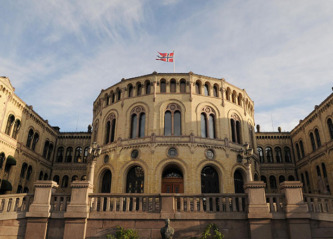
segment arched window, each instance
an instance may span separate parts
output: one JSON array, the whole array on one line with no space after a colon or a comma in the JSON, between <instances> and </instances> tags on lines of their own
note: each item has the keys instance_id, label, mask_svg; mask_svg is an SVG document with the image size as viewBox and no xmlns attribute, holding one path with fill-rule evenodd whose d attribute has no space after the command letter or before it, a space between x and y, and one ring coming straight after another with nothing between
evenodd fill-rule
<instances>
[{"instance_id":1,"label":"arched window","mask_svg":"<svg viewBox=\"0 0 333 239\"><path fill-rule=\"evenodd\" d=\"M141 166L133 166L129 171L127 175L126 188L126 193L143 193L144 191L144 172Z\"/></svg>"},{"instance_id":2,"label":"arched window","mask_svg":"<svg viewBox=\"0 0 333 239\"><path fill-rule=\"evenodd\" d=\"M30 128L27 139L26 147L30 148L33 137L34 131L31 129Z\"/></svg>"},{"instance_id":3,"label":"arched window","mask_svg":"<svg viewBox=\"0 0 333 239\"><path fill-rule=\"evenodd\" d=\"M29 188L28 187L24 187L23 193L29 193Z\"/></svg>"},{"instance_id":4,"label":"arched window","mask_svg":"<svg viewBox=\"0 0 333 239\"><path fill-rule=\"evenodd\" d=\"M270 186L271 189L277 189L276 179L275 176L271 175L269 178Z\"/></svg>"},{"instance_id":5,"label":"arched window","mask_svg":"<svg viewBox=\"0 0 333 239\"><path fill-rule=\"evenodd\" d=\"M151 93L151 85L150 81L146 81L145 84L145 91L147 95Z\"/></svg>"},{"instance_id":6,"label":"arched window","mask_svg":"<svg viewBox=\"0 0 333 239\"><path fill-rule=\"evenodd\" d=\"M200 81L197 81L195 84L195 93L197 94L201 94L201 85Z\"/></svg>"},{"instance_id":7,"label":"arched window","mask_svg":"<svg viewBox=\"0 0 333 239\"><path fill-rule=\"evenodd\" d=\"M219 96L218 93L218 86L216 85L214 85L213 90L213 95L214 97L218 97Z\"/></svg>"},{"instance_id":8,"label":"arched window","mask_svg":"<svg viewBox=\"0 0 333 239\"><path fill-rule=\"evenodd\" d=\"M291 163L292 162L291 157L291 152L289 147L284 147L284 153L285 163Z\"/></svg>"},{"instance_id":9,"label":"arched window","mask_svg":"<svg viewBox=\"0 0 333 239\"><path fill-rule=\"evenodd\" d=\"M240 170L236 170L234 174L234 183L235 193L244 193L244 181L243 176Z\"/></svg>"},{"instance_id":10,"label":"arched window","mask_svg":"<svg viewBox=\"0 0 333 239\"><path fill-rule=\"evenodd\" d=\"M58 175L57 176L56 174L53 178L53 180L55 183L56 181L58 185L60 181L60 179Z\"/></svg>"},{"instance_id":11,"label":"arched window","mask_svg":"<svg viewBox=\"0 0 333 239\"><path fill-rule=\"evenodd\" d=\"M105 139L105 144L111 143L114 142L115 138L116 121L116 117L115 114L112 113L107 117L106 122L107 120L105 134L106 134Z\"/></svg>"},{"instance_id":12,"label":"arched window","mask_svg":"<svg viewBox=\"0 0 333 239\"><path fill-rule=\"evenodd\" d=\"M25 177L25 173L27 169L28 165L25 163L23 163L22 166L21 170L20 177L23 178Z\"/></svg>"},{"instance_id":13,"label":"arched window","mask_svg":"<svg viewBox=\"0 0 333 239\"><path fill-rule=\"evenodd\" d=\"M180 79L180 92L182 93L186 93L186 82L183 78L181 81Z\"/></svg>"},{"instance_id":14,"label":"arched window","mask_svg":"<svg viewBox=\"0 0 333 239\"><path fill-rule=\"evenodd\" d=\"M328 181L326 167L324 163L321 164L322 166L323 175L324 179L324 183L326 187L326 189L329 193L330 191L330 187Z\"/></svg>"},{"instance_id":15,"label":"arched window","mask_svg":"<svg viewBox=\"0 0 333 239\"><path fill-rule=\"evenodd\" d=\"M48 175L49 174L45 173L44 178L44 180L48 180Z\"/></svg>"},{"instance_id":16,"label":"arched window","mask_svg":"<svg viewBox=\"0 0 333 239\"><path fill-rule=\"evenodd\" d=\"M10 114L12 115L9 115L7 122L5 133L5 134L10 135L13 124L15 120L15 119L14 115Z\"/></svg>"},{"instance_id":17,"label":"arched window","mask_svg":"<svg viewBox=\"0 0 333 239\"><path fill-rule=\"evenodd\" d=\"M201 172L201 193L219 193L219 179L218 174L214 168L210 166L207 166L203 168Z\"/></svg>"},{"instance_id":18,"label":"arched window","mask_svg":"<svg viewBox=\"0 0 333 239\"><path fill-rule=\"evenodd\" d=\"M81 163L82 161L82 147L78 147L75 149L74 162L75 163Z\"/></svg>"},{"instance_id":19,"label":"arched window","mask_svg":"<svg viewBox=\"0 0 333 239\"><path fill-rule=\"evenodd\" d=\"M280 175L279 178L279 184L285 181L285 177L282 175Z\"/></svg>"},{"instance_id":20,"label":"arched window","mask_svg":"<svg viewBox=\"0 0 333 239\"><path fill-rule=\"evenodd\" d=\"M75 176L72 176L71 182L78 180L78 176L77 175L73 175Z\"/></svg>"},{"instance_id":21,"label":"arched window","mask_svg":"<svg viewBox=\"0 0 333 239\"><path fill-rule=\"evenodd\" d=\"M228 87L226 91L226 100L230 101L231 89Z\"/></svg>"},{"instance_id":22,"label":"arched window","mask_svg":"<svg viewBox=\"0 0 333 239\"><path fill-rule=\"evenodd\" d=\"M267 161L269 163L273 163L273 157L272 148L270 147L266 147L265 149Z\"/></svg>"},{"instance_id":23,"label":"arched window","mask_svg":"<svg viewBox=\"0 0 333 239\"><path fill-rule=\"evenodd\" d=\"M329 129L330 138L333 139L333 125L332 120L330 117L327 121L328 131Z\"/></svg>"},{"instance_id":24,"label":"arched window","mask_svg":"<svg viewBox=\"0 0 333 239\"><path fill-rule=\"evenodd\" d=\"M176 80L175 79L171 79L170 84L170 92L172 93L176 93Z\"/></svg>"},{"instance_id":25,"label":"arched window","mask_svg":"<svg viewBox=\"0 0 333 239\"><path fill-rule=\"evenodd\" d=\"M232 142L234 142L240 144L241 144L242 140L241 139L241 128L240 119L238 115L234 114L231 117L230 122L231 128Z\"/></svg>"},{"instance_id":26,"label":"arched window","mask_svg":"<svg viewBox=\"0 0 333 239\"><path fill-rule=\"evenodd\" d=\"M65 162L68 163L72 162L72 158L73 148L72 147L68 147L66 151L66 155Z\"/></svg>"},{"instance_id":27,"label":"arched window","mask_svg":"<svg viewBox=\"0 0 333 239\"><path fill-rule=\"evenodd\" d=\"M133 88L132 84L130 84L127 86L128 94L128 98L133 97Z\"/></svg>"},{"instance_id":28,"label":"arched window","mask_svg":"<svg viewBox=\"0 0 333 239\"><path fill-rule=\"evenodd\" d=\"M237 102L238 100L238 105L241 106L242 106L242 98L243 100L242 94L239 93L238 95Z\"/></svg>"},{"instance_id":29,"label":"arched window","mask_svg":"<svg viewBox=\"0 0 333 239\"><path fill-rule=\"evenodd\" d=\"M259 178L257 173L255 173L254 176L254 181L259 181Z\"/></svg>"},{"instance_id":30,"label":"arched window","mask_svg":"<svg viewBox=\"0 0 333 239\"><path fill-rule=\"evenodd\" d=\"M262 147L257 147L258 155L259 155L259 159L260 163L264 163L264 155Z\"/></svg>"},{"instance_id":31,"label":"arched window","mask_svg":"<svg viewBox=\"0 0 333 239\"><path fill-rule=\"evenodd\" d=\"M20 120L17 119L15 122L13 131L12 136L12 138L16 139L20 128L21 124Z\"/></svg>"},{"instance_id":32,"label":"arched window","mask_svg":"<svg viewBox=\"0 0 333 239\"><path fill-rule=\"evenodd\" d=\"M316 146L314 136L312 132L310 134L310 139L313 152L314 151L316 150Z\"/></svg>"},{"instance_id":33,"label":"arched window","mask_svg":"<svg viewBox=\"0 0 333 239\"><path fill-rule=\"evenodd\" d=\"M209 90L209 85L206 83L205 82L204 89L204 94L205 96L209 96L210 95Z\"/></svg>"},{"instance_id":34,"label":"arched window","mask_svg":"<svg viewBox=\"0 0 333 239\"><path fill-rule=\"evenodd\" d=\"M232 102L235 103L236 103L236 99L237 95L236 91L234 90L232 94Z\"/></svg>"},{"instance_id":35,"label":"arched window","mask_svg":"<svg viewBox=\"0 0 333 239\"><path fill-rule=\"evenodd\" d=\"M64 177L63 175L61 187L63 188L67 188L68 186L69 177L66 175Z\"/></svg>"},{"instance_id":36,"label":"arched window","mask_svg":"<svg viewBox=\"0 0 333 239\"><path fill-rule=\"evenodd\" d=\"M164 134L165 136L169 136L173 135L176 136L180 136L181 134L181 115L180 111L181 109L179 105L175 104L169 104L166 109L164 119Z\"/></svg>"},{"instance_id":37,"label":"arched window","mask_svg":"<svg viewBox=\"0 0 333 239\"><path fill-rule=\"evenodd\" d=\"M26 178L26 180L29 180L31 176L32 172L32 168L31 164L28 168Z\"/></svg>"},{"instance_id":38,"label":"arched window","mask_svg":"<svg viewBox=\"0 0 333 239\"><path fill-rule=\"evenodd\" d=\"M84 149L83 162L83 163L87 163L88 154L89 150L89 147L87 147Z\"/></svg>"},{"instance_id":39,"label":"arched window","mask_svg":"<svg viewBox=\"0 0 333 239\"><path fill-rule=\"evenodd\" d=\"M282 163L282 155L281 148L280 147L276 147L275 150L275 154L276 162L278 163Z\"/></svg>"},{"instance_id":40,"label":"arched window","mask_svg":"<svg viewBox=\"0 0 333 239\"><path fill-rule=\"evenodd\" d=\"M64 148L63 147L59 147L57 151L57 157L56 161L59 162L63 162Z\"/></svg>"},{"instance_id":41,"label":"arched window","mask_svg":"<svg viewBox=\"0 0 333 239\"><path fill-rule=\"evenodd\" d=\"M144 137L145 135L145 114L144 109L142 106L138 106L134 108L133 108L131 112L131 125L130 138Z\"/></svg>"},{"instance_id":42,"label":"arched window","mask_svg":"<svg viewBox=\"0 0 333 239\"><path fill-rule=\"evenodd\" d=\"M141 96L142 92L142 85L139 81L137 84L137 96Z\"/></svg>"},{"instance_id":43,"label":"arched window","mask_svg":"<svg viewBox=\"0 0 333 239\"><path fill-rule=\"evenodd\" d=\"M316 128L314 132L315 132L316 140L318 149L319 148L321 147L321 142L319 132L318 128L317 130Z\"/></svg>"},{"instance_id":44,"label":"arched window","mask_svg":"<svg viewBox=\"0 0 333 239\"><path fill-rule=\"evenodd\" d=\"M265 176L262 175L261 177L261 181L262 181L267 184L267 180Z\"/></svg>"},{"instance_id":45,"label":"arched window","mask_svg":"<svg viewBox=\"0 0 333 239\"><path fill-rule=\"evenodd\" d=\"M112 175L110 170L106 170L103 175L102 179L101 188L101 193L110 193L111 191L111 185Z\"/></svg>"},{"instance_id":46,"label":"arched window","mask_svg":"<svg viewBox=\"0 0 333 239\"><path fill-rule=\"evenodd\" d=\"M166 93L166 82L163 78L160 82L160 93Z\"/></svg>"},{"instance_id":47,"label":"arched window","mask_svg":"<svg viewBox=\"0 0 333 239\"><path fill-rule=\"evenodd\" d=\"M47 156L47 160L50 160L51 158L51 156L53 152L53 145L51 142L49 145L49 148Z\"/></svg>"},{"instance_id":48,"label":"arched window","mask_svg":"<svg viewBox=\"0 0 333 239\"><path fill-rule=\"evenodd\" d=\"M306 170L305 175L306 180L308 191L308 193L311 193L311 189L309 177L308 173Z\"/></svg>"},{"instance_id":49,"label":"arched window","mask_svg":"<svg viewBox=\"0 0 333 239\"><path fill-rule=\"evenodd\" d=\"M2 151L2 153L0 153L0 170L3 166L3 164L5 160L5 155Z\"/></svg>"},{"instance_id":50,"label":"arched window","mask_svg":"<svg viewBox=\"0 0 333 239\"><path fill-rule=\"evenodd\" d=\"M302 140L299 141L301 153L302 159L305 155L305 153L303 143Z\"/></svg>"},{"instance_id":51,"label":"arched window","mask_svg":"<svg viewBox=\"0 0 333 239\"><path fill-rule=\"evenodd\" d=\"M32 147L31 147L33 151L34 151L39 140L39 134L37 133L35 133L33 138Z\"/></svg>"},{"instance_id":52,"label":"arched window","mask_svg":"<svg viewBox=\"0 0 333 239\"><path fill-rule=\"evenodd\" d=\"M296 146L297 158L299 161L301 158L300 151L298 143L296 143Z\"/></svg>"},{"instance_id":53,"label":"arched window","mask_svg":"<svg viewBox=\"0 0 333 239\"><path fill-rule=\"evenodd\" d=\"M288 181L295 181L295 180L294 176L290 175L288 177Z\"/></svg>"},{"instance_id":54,"label":"arched window","mask_svg":"<svg viewBox=\"0 0 333 239\"><path fill-rule=\"evenodd\" d=\"M202 109L201 118L201 136L203 137L212 138L212 139L216 138L215 122L215 118L216 114L214 110L211 107L207 106Z\"/></svg>"},{"instance_id":55,"label":"arched window","mask_svg":"<svg viewBox=\"0 0 333 239\"><path fill-rule=\"evenodd\" d=\"M115 103L115 95L113 91L111 91L111 102L112 104Z\"/></svg>"},{"instance_id":56,"label":"arched window","mask_svg":"<svg viewBox=\"0 0 333 239\"><path fill-rule=\"evenodd\" d=\"M40 171L39 178L39 180L43 180L43 173L44 172Z\"/></svg>"},{"instance_id":57,"label":"arched window","mask_svg":"<svg viewBox=\"0 0 333 239\"><path fill-rule=\"evenodd\" d=\"M20 185L18 185L17 193L22 193L22 186Z\"/></svg>"},{"instance_id":58,"label":"arched window","mask_svg":"<svg viewBox=\"0 0 333 239\"><path fill-rule=\"evenodd\" d=\"M87 179L86 176L87 175L83 175L81 178L81 181L85 181Z\"/></svg>"},{"instance_id":59,"label":"arched window","mask_svg":"<svg viewBox=\"0 0 333 239\"><path fill-rule=\"evenodd\" d=\"M107 107L110 103L110 94L109 96L106 92L105 99Z\"/></svg>"},{"instance_id":60,"label":"arched window","mask_svg":"<svg viewBox=\"0 0 333 239\"><path fill-rule=\"evenodd\" d=\"M303 188L304 192L307 192L307 190L304 178L304 174L302 172L301 177L301 181L303 185Z\"/></svg>"},{"instance_id":61,"label":"arched window","mask_svg":"<svg viewBox=\"0 0 333 239\"><path fill-rule=\"evenodd\" d=\"M121 91L118 87L116 91L117 95L117 101L120 101L121 99Z\"/></svg>"},{"instance_id":62,"label":"arched window","mask_svg":"<svg viewBox=\"0 0 333 239\"><path fill-rule=\"evenodd\" d=\"M48 151L49 147L49 142L50 141L46 140L44 146L43 153L43 157L46 158L47 156Z\"/></svg>"}]
</instances>

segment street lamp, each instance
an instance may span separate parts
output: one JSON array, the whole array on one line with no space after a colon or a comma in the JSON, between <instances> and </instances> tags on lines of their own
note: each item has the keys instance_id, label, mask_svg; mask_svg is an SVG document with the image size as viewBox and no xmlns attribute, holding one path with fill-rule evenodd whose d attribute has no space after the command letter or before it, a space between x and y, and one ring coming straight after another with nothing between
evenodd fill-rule
<instances>
[{"instance_id":1,"label":"street lamp","mask_svg":"<svg viewBox=\"0 0 333 239\"><path fill-rule=\"evenodd\" d=\"M96 142L94 142L91 144L93 145L88 148L88 155L90 155L90 169L88 179L88 180L93 186L94 170L96 162L96 160L95 159L101 155L102 150Z\"/></svg>"},{"instance_id":2,"label":"street lamp","mask_svg":"<svg viewBox=\"0 0 333 239\"><path fill-rule=\"evenodd\" d=\"M244 147L240 150L241 156L242 159L246 159L246 163L245 164L247 171L247 181L253 181L251 169L251 162L252 162L251 158L253 154L253 148L250 148L248 143L246 143L242 146Z\"/></svg>"}]
</instances>

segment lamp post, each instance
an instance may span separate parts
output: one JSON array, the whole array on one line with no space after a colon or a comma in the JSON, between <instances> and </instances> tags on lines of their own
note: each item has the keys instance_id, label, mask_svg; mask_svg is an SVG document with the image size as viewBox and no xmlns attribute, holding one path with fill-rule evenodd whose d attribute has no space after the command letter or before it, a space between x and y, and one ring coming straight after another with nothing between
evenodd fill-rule
<instances>
[{"instance_id":1,"label":"lamp post","mask_svg":"<svg viewBox=\"0 0 333 239\"><path fill-rule=\"evenodd\" d=\"M94 173L94 172L96 161L95 159L100 156L102 150L99 145L95 142L94 143L93 141L92 146L90 146L88 150L88 154L91 156L90 159L90 169L88 178L88 182L93 185Z\"/></svg>"},{"instance_id":2,"label":"lamp post","mask_svg":"<svg viewBox=\"0 0 333 239\"><path fill-rule=\"evenodd\" d=\"M251 164L252 162L251 157L253 154L253 150L254 149L250 148L248 143L247 143L242 146L244 147L241 151L241 153L242 159L246 159L246 163L245 164L247 171L247 182L253 181L252 173L251 168Z\"/></svg>"}]
</instances>

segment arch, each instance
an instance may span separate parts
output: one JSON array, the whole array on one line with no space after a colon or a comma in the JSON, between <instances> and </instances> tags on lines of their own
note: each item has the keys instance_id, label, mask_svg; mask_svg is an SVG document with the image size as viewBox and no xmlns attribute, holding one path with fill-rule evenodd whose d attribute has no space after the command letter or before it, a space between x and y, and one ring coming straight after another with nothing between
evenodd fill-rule
<instances>
[{"instance_id":1,"label":"arch","mask_svg":"<svg viewBox=\"0 0 333 239\"><path fill-rule=\"evenodd\" d=\"M170 93L176 93L176 80L175 79L171 79L170 82Z\"/></svg>"},{"instance_id":2,"label":"arch","mask_svg":"<svg viewBox=\"0 0 333 239\"><path fill-rule=\"evenodd\" d=\"M231 91L232 90L228 87L227 86L226 93L226 100L230 101Z\"/></svg>"},{"instance_id":3,"label":"arch","mask_svg":"<svg viewBox=\"0 0 333 239\"><path fill-rule=\"evenodd\" d=\"M47 156L48 151L49 147L49 142L47 139L44 144L43 155L44 158L48 157Z\"/></svg>"},{"instance_id":4,"label":"arch","mask_svg":"<svg viewBox=\"0 0 333 239\"><path fill-rule=\"evenodd\" d=\"M275 149L275 158L277 163L282 163L282 152L280 147L275 147L274 151Z\"/></svg>"},{"instance_id":5,"label":"arch","mask_svg":"<svg viewBox=\"0 0 333 239\"><path fill-rule=\"evenodd\" d=\"M142 94L142 87L143 89L141 82L138 82L136 85L137 90L136 94L137 92L136 96L141 96Z\"/></svg>"},{"instance_id":6,"label":"arch","mask_svg":"<svg viewBox=\"0 0 333 239\"><path fill-rule=\"evenodd\" d=\"M146 120L145 108L142 106L137 106L133 108L130 113L131 118L130 123L130 138L144 137L145 135L145 128Z\"/></svg>"},{"instance_id":7,"label":"arch","mask_svg":"<svg viewBox=\"0 0 333 239\"><path fill-rule=\"evenodd\" d=\"M72 158L73 148L71 147L67 147L66 152L65 162L67 163L71 163L72 162Z\"/></svg>"},{"instance_id":8,"label":"arch","mask_svg":"<svg viewBox=\"0 0 333 239\"><path fill-rule=\"evenodd\" d=\"M166 80L165 79L161 79L160 82L160 93L166 93Z\"/></svg>"},{"instance_id":9,"label":"arch","mask_svg":"<svg viewBox=\"0 0 333 239\"><path fill-rule=\"evenodd\" d=\"M126 193L143 193L144 191L144 171L142 167L137 165L133 165L129 170L127 174L126 181Z\"/></svg>"},{"instance_id":10,"label":"arch","mask_svg":"<svg viewBox=\"0 0 333 239\"><path fill-rule=\"evenodd\" d=\"M206 106L202 108L201 113L201 137L205 137L214 139L215 137L216 139L216 115L215 111L212 107L208 106Z\"/></svg>"},{"instance_id":11,"label":"arch","mask_svg":"<svg viewBox=\"0 0 333 239\"><path fill-rule=\"evenodd\" d=\"M146 95L149 95L151 92L151 82L148 80L146 80L145 83L145 91Z\"/></svg>"},{"instance_id":12,"label":"arch","mask_svg":"<svg viewBox=\"0 0 333 239\"><path fill-rule=\"evenodd\" d=\"M279 178L279 184L285 181L285 177L282 175L280 175Z\"/></svg>"},{"instance_id":13,"label":"arch","mask_svg":"<svg viewBox=\"0 0 333 239\"><path fill-rule=\"evenodd\" d=\"M59 147L57 151L57 155L56 162L63 162L64 151L64 147Z\"/></svg>"},{"instance_id":14,"label":"arch","mask_svg":"<svg viewBox=\"0 0 333 239\"><path fill-rule=\"evenodd\" d=\"M74 159L74 163L81 163L82 161L82 147L79 146L79 148L78 146L75 150Z\"/></svg>"},{"instance_id":15,"label":"arch","mask_svg":"<svg viewBox=\"0 0 333 239\"><path fill-rule=\"evenodd\" d=\"M89 153L89 146L85 147L83 155L83 163L87 163L87 161Z\"/></svg>"},{"instance_id":16,"label":"arch","mask_svg":"<svg viewBox=\"0 0 333 239\"><path fill-rule=\"evenodd\" d=\"M100 186L101 184L100 192L103 193L110 193L111 191L111 186L112 174L110 170L109 169L105 169L103 173L102 174L101 181Z\"/></svg>"},{"instance_id":17,"label":"arch","mask_svg":"<svg viewBox=\"0 0 333 239\"><path fill-rule=\"evenodd\" d=\"M242 143L241 126L241 122L240 118L238 114L233 113L230 118L230 119L232 142L240 144Z\"/></svg>"},{"instance_id":18,"label":"arch","mask_svg":"<svg viewBox=\"0 0 333 239\"><path fill-rule=\"evenodd\" d=\"M48 180L48 175L49 174L45 173L43 179L44 180Z\"/></svg>"},{"instance_id":19,"label":"arch","mask_svg":"<svg viewBox=\"0 0 333 239\"><path fill-rule=\"evenodd\" d=\"M273 163L273 155L272 148L268 146L268 147L265 148L265 152L268 164L269 163Z\"/></svg>"},{"instance_id":20,"label":"arch","mask_svg":"<svg viewBox=\"0 0 333 239\"><path fill-rule=\"evenodd\" d=\"M261 177L261 181L263 181L266 185L267 188L267 180L266 176L262 175Z\"/></svg>"},{"instance_id":21,"label":"arch","mask_svg":"<svg viewBox=\"0 0 333 239\"><path fill-rule=\"evenodd\" d=\"M76 181L78 180L78 176L76 175L74 175L73 177L72 175L71 182Z\"/></svg>"},{"instance_id":22,"label":"arch","mask_svg":"<svg viewBox=\"0 0 333 239\"><path fill-rule=\"evenodd\" d=\"M220 193L219 188L219 176L217 172L213 166L208 165L204 167L201 172L201 193Z\"/></svg>"},{"instance_id":23,"label":"arch","mask_svg":"<svg viewBox=\"0 0 333 239\"><path fill-rule=\"evenodd\" d=\"M19 131L20 130L21 122L19 119L16 119L14 126L13 132L12 134L12 138L16 139Z\"/></svg>"},{"instance_id":24,"label":"arch","mask_svg":"<svg viewBox=\"0 0 333 239\"><path fill-rule=\"evenodd\" d=\"M183 193L184 191L184 184L183 173L181 169L175 164L169 164L164 167L164 168L162 172L162 179L161 192L164 193Z\"/></svg>"},{"instance_id":25,"label":"arch","mask_svg":"<svg viewBox=\"0 0 333 239\"><path fill-rule=\"evenodd\" d=\"M240 169L239 168L235 170L233 178L234 178L234 187L235 193L244 193L244 172Z\"/></svg>"},{"instance_id":26,"label":"arch","mask_svg":"<svg viewBox=\"0 0 333 239\"><path fill-rule=\"evenodd\" d=\"M201 93L201 81L197 80L195 84L195 93L200 95Z\"/></svg>"},{"instance_id":27,"label":"arch","mask_svg":"<svg viewBox=\"0 0 333 239\"><path fill-rule=\"evenodd\" d=\"M106 118L105 136L105 144L111 143L114 142L115 138L116 122L116 117L115 113L111 112Z\"/></svg>"},{"instance_id":28,"label":"arch","mask_svg":"<svg viewBox=\"0 0 333 239\"><path fill-rule=\"evenodd\" d=\"M36 146L39 140L39 135L36 131L33 138L32 147L31 148L34 152L36 147Z\"/></svg>"},{"instance_id":29,"label":"arch","mask_svg":"<svg viewBox=\"0 0 333 239\"><path fill-rule=\"evenodd\" d=\"M288 181L295 181L295 179L293 175L289 175L288 177Z\"/></svg>"},{"instance_id":30,"label":"arch","mask_svg":"<svg viewBox=\"0 0 333 239\"><path fill-rule=\"evenodd\" d=\"M239 93L237 99L238 105L241 106L242 106L242 103L243 97L241 93Z\"/></svg>"},{"instance_id":31,"label":"arch","mask_svg":"<svg viewBox=\"0 0 333 239\"><path fill-rule=\"evenodd\" d=\"M219 86L216 84L214 84L213 89L213 96L215 97L219 97L219 90L218 92Z\"/></svg>"},{"instance_id":32,"label":"arch","mask_svg":"<svg viewBox=\"0 0 333 239\"><path fill-rule=\"evenodd\" d=\"M206 96L210 96L210 84L206 82L204 85L204 95Z\"/></svg>"},{"instance_id":33,"label":"arch","mask_svg":"<svg viewBox=\"0 0 333 239\"><path fill-rule=\"evenodd\" d=\"M233 90L232 95L232 103L236 103L236 100L237 94L235 90Z\"/></svg>"},{"instance_id":34,"label":"arch","mask_svg":"<svg viewBox=\"0 0 333 239\"><path fill-rule=\"evenodd\" d=\"M133 96L133 85L132 84L128 84L127 87L128 94L128 98L134 97Z\"/></svg>"},{"instance_id":35,"label":"arch","mask_svg":"<svg viewBox=\"0 0 333 239\"><path fill-rule=\"evenodd\" d=\"M117 97L117 101L120 101L121 99L121 91L118 87L116 90Z\"/></svg>"},{"instance_id":36,"label":"arch","mask_svg":"<svg viewBox=\"0 0 333 239\"><path fill-rule=\"evenodd\" d=\"M295 145L296 148L297 158L299 160L301 159L300 148L299 150L299 145L297 142Z\"/></svg>"},{"instance_id":37,"label":"arch","mask_svg":"<svg viewBox=\"0 0 333 239\"><path fill-rule=\"evenodd\" d=\"M291 157L291 152L289 147L285 146L284 149L284 155L285 163L290 163L292 162Z\"/></svg>"},{"instance_id":38,"label":"arch","mask_svg":"<svg viewBox=\"0 0 333 239\"><path fill-rule=\"evenodd\" d=\"M166 110L164 116L164 134L165 136L169 136L173 135L175 136L179 136L183 133L181 133L182 129L181 124L181 108L178 104L174 103L170 103L166 108Z\"/></svg>"},{"instance_id":39,"label":"arch","mask_svg":"<svg viewBox=\"0 0 333 239\"><path fill-rule=\"evenodd\" d=\"M5 131L5 134L10 135L11 131L13 125L15 120L15 116L12 114L11 114L8 116L7 123Z\"/></svg>"},{"instance_id":40,"label":"arch","mask_svg":"<svg viewBox=\"0 0 333 239\"><path fill-rule=\"evenodd\" d=\"M26 147L30 148L34 133L33 129L30 129L28 133Z\"/></svg>"},{"instance_id":41,"label":"arch","mask_svg":"<svg viewBox=\"0 0 333 239\"><path fill-rule=\"evenodd\" d=\"M47 160L50 160L53 152L53 145L51 142L49 145L49 149L47 155Z\"/></svg>"},{"instance_id":42,"label":"arch","mask_svg":"<svg viewBox=\"0 0 333 239\"><path fill-rule=\"evenodd\" d=\"M181 79L180 82L180 93L186 93L186 80L185 79Z\"/></svg>"}]
</instances>

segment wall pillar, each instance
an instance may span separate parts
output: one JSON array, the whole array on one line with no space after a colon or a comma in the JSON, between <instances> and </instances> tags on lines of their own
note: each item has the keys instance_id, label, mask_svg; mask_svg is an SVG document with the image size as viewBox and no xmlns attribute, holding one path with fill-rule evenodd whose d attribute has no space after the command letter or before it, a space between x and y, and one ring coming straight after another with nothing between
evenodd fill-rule
<instances>
[{"instance_id":1,"label":"wall pillar","mask_svg":"<svg viewBox=\"0 0 333 239\"><path fill-rule=\"evenodd\" d=\"M302 238L307 239L311 239L310 216L307 204L304 202L302 188L303 184L299 181L286 181L280 184L280 188L281 192L285 194L286 205L285 209L286 217L288 221L289 231L289 238L292 239Z\"/></svg>"},{"instance_id":2,"label":"wall pillar","mask_svg":"<svg viewBox=\"0 0 333 239\"><path fill-rule=\"evenodd\" d=\"M29 208L29 212L26 213L27 221L26 231L25 236L26 239L45 239L47 231L48 219L50 217L50 213L51 205L50 205L52 193L54 193L58 185L56 182L50 181L38 181L34 184L35 190L34 195L34 199L32 203Z\"/></svg>"},{"instance_id":3,"label":"wall pillar","mask_svg":"<svg viewBox=\"0 0 333 239\"><path fill-rule=\"evenodd\" d=\"M269 210L269 208L266 202L265 188L266 184L261 181L250 181L252 182L247 182L244 186L245 191L248 195L248 218L249 220L251 239L260 238L272 239L272 235L271 224L272 215Z\"/></svg>"},{"instance_id":4,"label":"wall pillar","mask_svg":"<svg viewBox=\"0 0 333 239\"><path fill-rule=\"evenodd\" d=\"M174 196L171 194L160 194L161 200L161 218L164 219L174 219L175 213L175 206L176 208L175 200Z\"/></svg>"},{"instance_id":5,"label":"wall pillar","mask_svg":"<svg viewBox=\"0 0 333 239\"><path fill-rule=\"evenodd\" d=\"M72 187L71 196L71 203L67 206L67 210L65 214L64 213L65 222L64 239L81 239L85 238L86 232L87 220L89 213L89 199L88 194L93 192L93 186L90 182L84 181L73 181L71 187Z\"/></svg>"}]
</instances>

